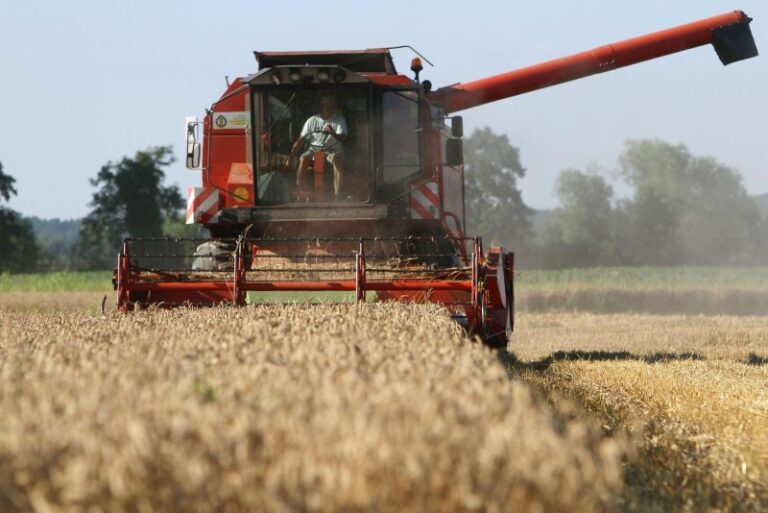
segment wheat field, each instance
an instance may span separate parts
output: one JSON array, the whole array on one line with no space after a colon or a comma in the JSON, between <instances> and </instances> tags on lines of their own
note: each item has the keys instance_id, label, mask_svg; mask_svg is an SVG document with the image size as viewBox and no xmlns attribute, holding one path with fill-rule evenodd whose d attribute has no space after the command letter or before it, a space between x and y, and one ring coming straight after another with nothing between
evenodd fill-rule
<instances>
[{"instance_id":1,"label":"wheat field","mask_svg":"<svg viewBox=\"0 0 768 513\"><path fill-rule=\"evenodd\" d=\"M579 302L546 301L529 310L524 302L551 293L543 289L526 291L510 353L495 354L469 339L436 307L427 305L349 304L262 306L211 309L98 314L103 293L2 293L0 301L0 511L540 511L697 512L768 511L768 331L768 316L733 315L609 313L617 308L607 296L602 299L610 308ZM732 290L713 288L711 305L730 305ZM682 304L691 289L669 291L665 301Z\"/></svg>"},{"instance_id":2,"label":"wheat field","mask_svg":"<svg viewBox=\"0 0 768 513\"><path fill-rule=\"evenodd\" d=\"M626 434L632 442L627 450L625 496L629 511L768 511L768 317L734 316L597 315L588 313L550 313L523 315L514 345L520 361L511 364L511 374L544 390L547 395L573 398L601 421L606 431Z\"/></svg>"},{"instance_id":3,"label":"wheat field","mask_svg":"<svg viewBox=\"0 0 768 513\"><path fill-rule=\"evenodd\" d=\"M131 314L0 312L0 512L297 511L481 511L485 512L612 511L622 480L622 443L604 436L587 419L565 418L534 397L527 386L511 379L495 353L468 339L440 309L429 305L342 304L315 306L297 305L140 312Z\"/></svg>"}]
</instances>

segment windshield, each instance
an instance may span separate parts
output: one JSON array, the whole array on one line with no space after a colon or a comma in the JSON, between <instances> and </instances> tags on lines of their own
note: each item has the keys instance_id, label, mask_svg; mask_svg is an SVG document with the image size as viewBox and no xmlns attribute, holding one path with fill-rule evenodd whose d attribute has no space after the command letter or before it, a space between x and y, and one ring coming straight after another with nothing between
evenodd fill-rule
<instances>
[{"instance_id":1,"label":"windshield","mask_svg":"<svg viewBox=\"0 0 768 513\"><path fill-rule=\"evenodd\" d=\"M369 113L367 87L337 87L311 89L283 88L256 92L253 96L255 121L256 153L256 182L259 204L353 202L364 202L370 200L370 174Z\"/></svg>"},{"instance_id":2,"label":"windshield","mask_svg":"<svg viewBox=\"0 0 768 513\"><path fill-rule=\"evenodd\" d=\"M416 91L391 91L384 93L382 101L383 125L382 129L383 157L383 184L394 184L402 181L414 175L420 171L420 149L419 111Z\"/></svg>"}]
</instances>

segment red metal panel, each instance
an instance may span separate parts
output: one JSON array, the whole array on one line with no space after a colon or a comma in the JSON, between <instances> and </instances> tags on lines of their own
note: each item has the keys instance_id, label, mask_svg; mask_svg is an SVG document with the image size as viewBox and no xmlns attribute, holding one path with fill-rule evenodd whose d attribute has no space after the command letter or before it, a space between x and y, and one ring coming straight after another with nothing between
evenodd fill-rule
<instances>
[{"instance_id":1,"label":"red metal panel","mask_svg":"<svg viewBox=\"0 0 768 513\"><path fill-rule=\"evenodd\" d=\"M375 84L379 85L392 86L397 86L412 87L416 84L411 79L406 76L402 75L365 75L365 77Z\"/></svg>"},{"instance_id":2,"label":"red metal panel","mask_svg":"<svg viewBox=\"0 0 768 513\"><path fill-rule=\"evenodd\" d=\"M241 207L253 206L255 198L254 191L254 183L252 165L242 162L233 162L230 167L230 171L227 178L227 190L224 194L228 196L229 200L229 204Z\"/></svg>"},{"instance_id":3,"label":"red metal panel","mask_svg":"<svg viewBox=\"0 0 768 513\"><path fill-rule=\"evenodd\" d=\"M223 206L239 206L237 202L228 189L228 183L233 163L240 163L252 167L252 154L249 130L240 127L236 128L220 128L216 126L216 118L225 113L250 112L250 95L247 87L243 86L238 79L230 85L220 100L214 104L211 115L206 116L204 127L203 159L205 171L203 177L203 184L219 188L223 194Z\"/></svg>"},{"instance_id":4,"label":"red metal panel","mask_svg":"<svg viewBox=\"0 0 768 513\"><path fill-rule=\"evenodd\" d=\"M471 290L471 283L467 281L439 280L410 280L404 279L387 281L383 280L366 280L361 283L364 287L364 291L404 291L427 290L446 290L467 291ZM260 282L247 282L242 285L244 290L255 291L356 291L357 280L340 280L338 281L282 281ZM178 285L187 285L185 282Z\"/></svg>"}]
</instances>

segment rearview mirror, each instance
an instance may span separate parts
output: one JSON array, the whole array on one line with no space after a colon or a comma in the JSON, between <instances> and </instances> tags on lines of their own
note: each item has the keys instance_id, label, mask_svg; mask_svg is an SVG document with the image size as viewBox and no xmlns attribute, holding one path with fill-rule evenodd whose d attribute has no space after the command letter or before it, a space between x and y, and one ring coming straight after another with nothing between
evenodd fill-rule
<instances>
[{"instance_id":1,"label":"rearview mirror","mask_svg":"<svg viewBox=\"0 0 768 513\"><path fill-rule=\"evenodd\" d=\"M189 169L199 169L200 165L200 156L201 146L200 142L187 143L186 167Z\"/></svg>"},{"instance_id":2,"label":"rearview mirror","mask_svg":"<svg viewBox=\"0 0 768 513\"><path fill-rule=\"evenodd\" d=\"M446 164L450 166L459 166L463 164L463 141L460 139L448 139L446 142Z\"/></svg>"},{"instance_id":3,"label":"rearview mirror","mask_svg":"<svg viewBox=\"0 0 768 513\"><path fill-rule=\"evenodd\" d=\"M185 117L186 135L186 167L189 169L197 169L200 167L201 145L198 139L199 120L195 117Z\"/></svg>"},{"instance_id":4,"label":"rearview mirror","mask_svg":"<svg viewBox=\"0 0 768 513\"><path fill-rule=\"evenodd\" d=\"M460 116L453 116L451 119L451 127L452 137L459 138L463 137L463 118Z\"/></svg>"}]
</instances>

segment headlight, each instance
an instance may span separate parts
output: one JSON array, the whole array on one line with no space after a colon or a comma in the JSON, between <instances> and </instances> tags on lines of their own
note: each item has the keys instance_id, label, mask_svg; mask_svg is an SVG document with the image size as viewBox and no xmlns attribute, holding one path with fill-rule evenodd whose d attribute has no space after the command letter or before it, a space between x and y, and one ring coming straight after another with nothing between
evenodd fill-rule
<instances>
[{"instance_id":1,"label":"headlight","mask_svg":"<svg viewBox=\"0 0 768 513\"><path fill-rule=\"evenodd\" d=\"M298 82L302 81L303 77L301 73L298 69L291 69L289 72L289 79L293 82Z\"/></svg>"}]
</instances>

